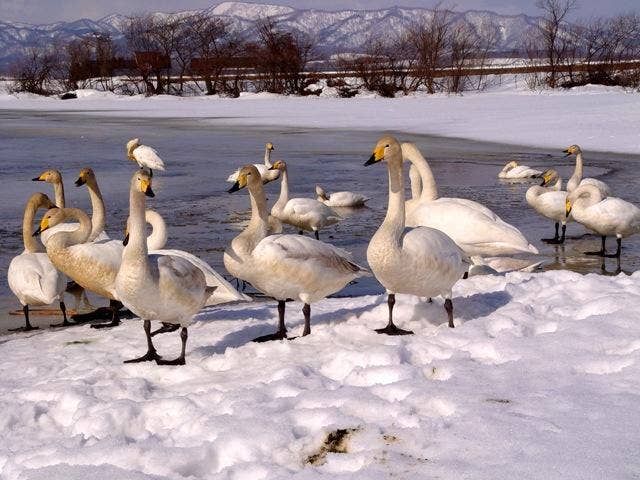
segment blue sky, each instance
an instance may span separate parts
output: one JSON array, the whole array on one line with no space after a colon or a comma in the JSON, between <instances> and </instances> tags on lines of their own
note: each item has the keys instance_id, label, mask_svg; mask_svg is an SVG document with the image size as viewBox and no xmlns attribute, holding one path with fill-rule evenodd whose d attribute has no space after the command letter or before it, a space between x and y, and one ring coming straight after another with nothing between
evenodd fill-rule
<instances>
[{"instance_id":1,"label":"blue sky","mask_svg":"<svg viewBox=\"0 0 640 480\"><path fill-rule=\"evenodd\" d=\"M95 0L0 0L0 20L22 21L32 23L49 23L61 20L73 20L81 18L97 19L112 13L132 14L150 11L175 11L208 7L220 3L214 0ZM320 2L316 0L264 0L259 3L267 3L288 5L298 8L310 8L334 10L347 9L365 9L382 8L398 4L405 6L430 8L435 2L430 0L326 0ZM535 15L538 11L535 6L535 0L457 0L446 3L458 10L483 9L508 14L525 13ZM640 9L640 0L578 0L579 6L575 16L586 18L596 15L611 15Z\"/></svg>"}]
</instances>

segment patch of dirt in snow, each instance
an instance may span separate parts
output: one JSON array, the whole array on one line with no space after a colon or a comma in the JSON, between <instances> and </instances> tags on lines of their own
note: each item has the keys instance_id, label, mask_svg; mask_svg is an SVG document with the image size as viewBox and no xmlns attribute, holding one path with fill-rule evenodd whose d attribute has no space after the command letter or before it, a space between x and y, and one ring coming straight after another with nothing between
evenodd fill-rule
<instances>
[{"instance_id":1,"label":"patch of dirt in snow","mask_svg":"<svg viewBox=\"0 0 640 480\"><path fill-rule=\"evenodd\" d=\"M359 428L349 428L347 429L337 429L327 434L327 435L323 443L317 452L307 457L305 463L313 465L321 465L325 463L327 454L332 453L348 453L348 441L351 435L359 430Z\"/></svg>"}]
</instances>

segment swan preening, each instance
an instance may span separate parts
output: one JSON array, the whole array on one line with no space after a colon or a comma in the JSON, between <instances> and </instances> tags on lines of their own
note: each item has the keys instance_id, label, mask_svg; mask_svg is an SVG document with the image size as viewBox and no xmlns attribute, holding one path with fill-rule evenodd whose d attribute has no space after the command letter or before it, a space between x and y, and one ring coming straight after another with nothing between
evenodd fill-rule
<instances>
[{"instance_id":1,"label":"swan preening","mask_svg":"<svg viewBox=\"0 0 640 480\"><path fill-rule=\"evenodd\" d=\"M275 148L271 142L267 142L265 146L264 160L263 164L253 164L259 171L263 184L265 184L278 179L280 175L280 171L276 169L272 169L272 164L270 160L271 153ZM237 181L239 172L242 168L238 168L235 172L228 176L227 182L234 183Z\"/></svg>"},{"instance_id":2,"label":"swan preening","mask_svg":"<svg viewBox=\"0 0 640 480\"><path fill-rule=\"evenodd\" d=\"M23 236L24 252L12 259L7 271L7 276L9 287L23 306L23 311L25 318L25 327L17 328L10 331L26 331L38 329L30 324L29 315L29 306L35 306L48 305L58 300L64 319L62 324L51 326L64 326L68 325L63 295L66 287L65 277L53 265L42 247L31 234L36 213L38 209L48 209L56 207L44 193L35 193L29 199L26 205L23 218Z\"/></svg>"},{"instance_id":3,"label":"swan preening","mask_svg":"<svg viewBox=\"0 0 640 480\"><path fill-rule=\"evenodd\" d=\"M510 255L520 253L538 253L537 248L531 244L517 228L505 222L490 209L479 203L471 200L458 198L439 198L436 183L432 172L426 160L413 143L402 143L401 150L403 158L412 164L410 175L412 186L412 199L406 202L406 225L410 227L425 226L439 230L447 234L468 255L494 256L499 255Z\"/></svg>"},{"instance_id":4,"label":"swan preening","mask_svg":"<svg viewBox=\"0 0 640 480\"><path fill-rule=\"evenodd\" d=\"M584 252L588 255L596 255L606 257L620 257L622 239L640 232L640 209L635 205L616 197L604 197L601 189L592 184L579 185L575 190L568 194L566 200L566 216L572 215L575 220L601 236L601 250L593 252ZM615 254L607 254L605 247L606 237L615 235L617 240L617 249Z\"/></svg>"},{"instance_id":5,"label":"swan preening","mask_svg":"<svg viewBox=\"0 0 640 480\"><path fill-rule=\"evenodd\" d=\"M301 231L312 231L317 239L319 239L319 231L323 228L337 223L343 219L339 214L324 204L314 199L306 198L289 198L289 188L287 166L284 161L277 160L271 168L281 171L281 189L279 198L273 206L271 210L271 215L280 221L296 227Z\"/></svg>"},{"instance_id":6,"label":"swan preening","mask_svg":"<svg viewBox=\"0 0 640 480\"><path fill-rule=\"evenodd\" d=\"M315 189L318 201L330 207L360 207L366 205L364 204L370 199L358 193L346 191L334 192L329 195L320 185L316 185Z\"/></svg>"},{"instance_id":7,"label":"swan preening","mask_svg":"<svg viewBox=\"0 0 640 480\"><path fill-rule=\"evenodd\" d=\"M311 331L310 322L311 304L341 289L353 280L369 274L367 270L355 263L347 252L321 241L298 235L282 234L268 236L268 216L266 200L259 171L252 165L247 165L240 170L236 183L228 190L231 193L247 187L251 203L251 218L249 224L231 243L224 253L224 263L227 270L235 277L251 283L256 289L278 301L279 323L276 333L256 338L256 342L286 338L285 313L285 300L290 299L302 301L305 324L302 335L308 335ZM283 181L286 181L286 170L283 170Z\"/></svg>"},{"instance_id":8,"label":"swan preening","mask_svg":"<svg viewBox=\"0 0 640 480\"><path fill-rule=\"evenodd\" d=\"M503 179L526 179L537 178L541 176L543 172L524 165L520 165L515 161L509 161L498 174L498 178Z\"/></svg>"},{"instance_id":9,"label":"swan preening","mask_svg":"<svg viewBox=\"0 0 640 480\"><path fill-rule=\"evenodd\" d=\"M163 160L159 156L156 150L151 147L145 145L141 145L139 138L135 138L128 141L126 145L127 158L132 161L135 161L141 169L147 168L151 175L154 169L164 171L165 169Z\"/></svg>"}]
</instances>

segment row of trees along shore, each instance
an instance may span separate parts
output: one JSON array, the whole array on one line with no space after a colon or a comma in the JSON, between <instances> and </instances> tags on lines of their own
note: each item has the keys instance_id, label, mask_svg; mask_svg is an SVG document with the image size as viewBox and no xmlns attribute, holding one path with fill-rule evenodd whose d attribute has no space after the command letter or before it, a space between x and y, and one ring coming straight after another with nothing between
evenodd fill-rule
<instances>
[{"instance_id":1,"label":"row of trees along shore","mask_svg":"<svg viewBox=\"0 0 640 480\"><path fill-rule=\"evenodd\" d=\"M59 46L30 48L10 69L13 91L50 95L83 88L95 88L121 94L222 95L235 97L244 91L307 95L321 93L317 80L322 78L342 96L353 96L365 89L388 97L417 91L456 93L473 89L484 89L491 74L522 73L530 88L559 88L594 83L639 88L640 82L640 15L634 13L570 23L568 19L576 10L576 0L537 0L541 15L537 29L512 56L523 58L518 67L493 65L500 34L499 26L488 23L475 27L455 22L452 11L437 5L431 15L407 25L400 34L391 37L371 38L358 54L345 54L322 58L313 39L297 31L289 31L270 18L256 21L250 38L240 37L226 20L200 13L159 17L150 15L129 17L120 25L125 40L117 43L107 34L96 32Z\"/></svg>"}]
</instances>

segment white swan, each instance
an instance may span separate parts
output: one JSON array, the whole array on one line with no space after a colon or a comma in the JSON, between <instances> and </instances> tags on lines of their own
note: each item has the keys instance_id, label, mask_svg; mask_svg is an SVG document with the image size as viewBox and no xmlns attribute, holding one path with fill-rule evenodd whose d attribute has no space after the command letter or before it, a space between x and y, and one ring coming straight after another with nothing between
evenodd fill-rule
<instances>
[{"instance_id":1,"label":"white swan","mask_svg":"<svg viewBox=\"0 0 640 480\"><path fill-rule=\"evenodd\" d=\"M272 165L270 158L271 153L274 149L273 143L269 142L265 145L264 164L253 164L258 170L261 176L263 185L278 179L280 175L280 171L278 170L271 169ZM235 172L228 176L227 182L236 183L240 169L239 167Z\"/></svg>"},{"instance_id":2,"label":"white swan","mask_svg":"<svg viewBox=\"0 0 640 480\"><path fill-rule=\"evenodd\" d=\"M190 262L201 270L205 276L207 287L217 287L206 300L205 306L212 306L225 303L237 301L253 301L250 297L239 292L206 262L198 257L188 252L174 249L165 249L167 238L167 229L165 221L159 213L155 211L147 209L145 213L145 221L152 226L152 232L147 238L147 247L150 254L161 255L167 255L181 257ZM125 244L128 242L126 234L125 235Z\"/></svg>"},{"instance_id":3,"label":"white swan","mask_svg":"<svg viewBox=\"0 0 640 480\"><path fill-rule=\"evenodd\" d=\"M316 185L315 189L318 201L330 207L361 207L370 199L358 193L346 191L335 192L328 195L320 185Z\"/></svg>"},{"instance_id":4,"label":"white swan","mask_svg":"<svg viewBox=\"0 0 640 480\"><path fill-rule=\"evenodd\" d=\"M52 169L44 172L40 175L32 179L34 181L41 181L52 184L54 189L55 205L60 208L65 208L65 198L64 187L61 174L58 170Z\"/></svg>"},{"instance_id":5,"label":"white swan","mask_svg":"<svg viewBox=\"0 0 640 480\"><path fill-rule=\"evenodd\" d=\"M576 163L574 172L568 181L566 187L567 192L571 193L573 191L579 186L590 184L596 186L601 191L603 196L610 196L612 192L608 185L604 182L593 178L583 178L583 160L581 148L577 145L573 145L562 151L565 153L565 157L572 155L576 155Z\"/></svg>"},{"instance_id":6,"label":"white swan","mask_svg":"<svg viewBox=\"0 0 640 480\"><path fill-rule=\"evenodd\" d=\"M137 163L141 169L146 168L152 173L153 169L161 170L165 170L164 162L162 160L159 156L156 150L148 146L140 144L139 138L135 138L128 141L126 145L127 156L129 160L137 162Z\"/></svg>"},{"instance_id":7,"label":"white swan","mask_svg":"<svg viewBox=\"0 0 640 480\"><path fill-rule=\"evenodd\" d=\"M81 170L75 184L78 187L85 185L87 186L92 208L92 213L91 217L92 229L88 239L89 242L106 240L110 237L105 233L106 217L106 213L103 198L94 173L91 168L87 167Z\"/></svg>"},{"instance_id":8,"label":"white swan","mask_svg":"<svg viewBox=\"0 0 640 480\"><path fill-rule=\"evenodd\" d=\"M300 234L304 230L309 231L313 231L316 239L319 239L319 230L327 226L337 223L343 219L342 217L329 207L314 199L306 198L297 198L289 199L289 191L287 167L285 161L277 160L271 168L276 169L281 171L281 189L279 198L273 206L271 210L271 215L282 222L294 226L300 230Z\"/></svg>"},{"instance_id":9,"label":"white swan","mask_svg":"<svg viewBox=\"0 0 640 480\"><path fill-rule=\"evenodd\" d=\"M141 170L132 175L130 192L129 241L124 250L120 267L115 282L116 293L121 302L144 321L144 328L147 339L147 353L141 357L126 361L128 363L154 360L159 364L184 365L186 344L188 334L187 328L193 317L204 305L211 291L206 285L205 276L199 268L183 258L171 255L162 255L148 254L145 215L146 200L144 196L154 196L151 187L151 175ZM157 354L152 342L150 320L182 325L181 335L182 347L180 356L173 360L165 361Z\"/></svg>"},{"instance_id":10,"label":"white swan","mask_svg":"<svg viewBox=\"0 0 640 480\"><path fill-rule=\"evenodd\" d=\"M509 161L503 168L499 173L497 178L504 179L521 179L536 178L540 177L543 172L524 165L520 165L515 161Z\"/></svg>"},{"instance_id":11,"label":"white swan","mask_svg":"<svg viewBox=\"0 0 640 480\"><path fill-rule=\"evenodd\" d=\"M268 224L268 214L264 191L259 171L252 165L247 165L240 170L238 181L230 188L229 193L248 187L252 208L250 224L231 243L224 253L224 263L227 270L235 277L251 283L256 289L278 301L279 323L278 332L260 337L255 341L263 341L286 338L286 329L284 319L286 299L292 299L304 302L303 311L305 322L302 336L310 334L310 305L341 289L353 280L370 274L367 270L356 264L348 253L329 244L307 237L287 234L267 236Z\"/></svg>"},{"instance_id":12,"label":"white swan","mask_svg":"<svg viewBox=\"0 0 640 480\"><path fill-rule=\"evenodd\" d=\"M619 258L621 254L621 245L622 239L640 232L640 208L631 203L616 197L604 197L601 190L594 185L581 185L568 195L566 201L566 215L571 214L575 220L601 236L602 243L600 251L591 252L585 254ZM615 254L606 254L605 246L606 236L616 235L617 239L617 250Z\"/></svg>"},{"instance_id":13,"label":"white swan","mask_svg":"<svg viewBox=\"0 0 640 480\"><path fill-rule=\"evenodd\" d=\"M483 205L471 200L458 198L439 198L434 177L426 160L413 143L403 143L401 147L404 159L412 163L411 181L416 184L419 177L422 185L421 190L412 184L412 193L417 196L406 202L406 224L411 227L426 226L440 230L452 238L467 255L495 256L522 253L538 253L537 248L531 244L516 227L505 222L491 210Z\"/></svg>"},{"instance_id":14,"label":"white swan","mask_svg":"<svg viewBox=\"0 0 640 480\"><path fill-rule=\"evenodd\" d=\"M463 253L453 240L440 230L426 227L405 228L405 203L403 173L403 157L400 144L392 136L385 136L377 142L373 154L364 165L371 165L383 160L387 162L389 183L389 198L387 212L385 219L370 241L367 251L367 259L375 276L388 292L389 319L386 328L375 330L379 333L395 335L413 333L399 328L393 324L393 309L396 293L405 293L422 297L433 297L441 294L445 300L444 307L448 315L449 327L454 328L453 307L451 299L453 285L467 272L468 263Z\"/></svg>"},{"instance_id":15,"label":"white swan","mask_svg":"<svg viewBox=\"0 0 640 480\"><path fill-rule=\"evenodd\" d=\"M528 204L536 210L540 215L555 221L555 234L553 238L542 239L543 242L554 244L563 244L565 240L566 228L566 224L574 219L566 215L565 208L565 201L567 196L567 192L562 190L562 180L554 169L550 169L543 173L541 185L534 185L527 190L525 197ZM562 233L559 237L559 227L562 223Z\"/></svg>"},{"instance_id":16,"label":"white swan","mask_svg":"<svg viewBox=\"0 0 640 480\"><path fill-rule=\"evenodd\" d=\"M63 323L54 326L70 325L66 316L66 309L63 296L66 285L65 277L57 270L49 259L43 248L32 236L34 218L37 210L41 208L49 209L56 207L44 193L35 193L29 199L26 205L23 218L23 237L24 249L23 253L13 258L7 270L7 278L10 289L16 296L22 305L25 318L25 326L9 331L26 331L38 329L30 324L29 315L29 305L33 306L48 305L58 300L63 316Z\"/></svg>"}]
</instances>

